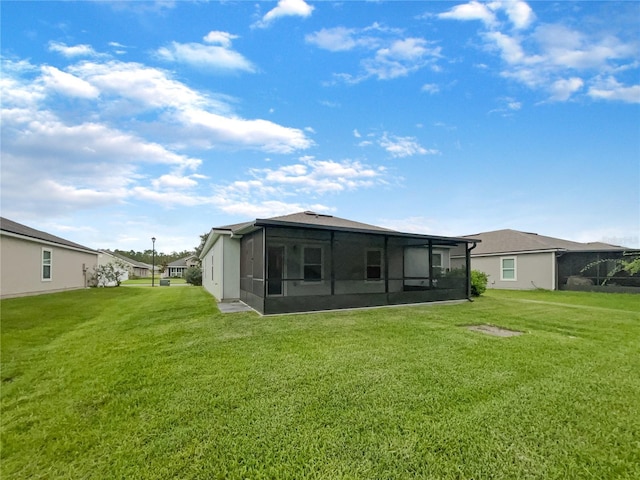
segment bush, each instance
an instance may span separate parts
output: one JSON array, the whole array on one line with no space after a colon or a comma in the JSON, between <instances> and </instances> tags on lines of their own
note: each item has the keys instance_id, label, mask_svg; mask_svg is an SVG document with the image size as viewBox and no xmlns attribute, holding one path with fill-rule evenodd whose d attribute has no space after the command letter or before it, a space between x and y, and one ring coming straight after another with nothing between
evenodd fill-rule
<instances>
[{"instance_id":1,"label":"bush","mask_svg":"<svg viewBox=\"0 0 640 480\"><path fill-rule=\"evenodd\" d=\"M196 266L192 266L187 269L184 276L187 283L197 286L202 286L202 272L201 268Z\"/></svg>"},{"instance_id":2,"label":"bush","mask_svg":"<svg viewBox=\"0 0 640 480\"><path fill-rule=\"evenodd\" d=\"M488 276L486 273L476 270L471 270L471 296L477 297L481 295L486 291L486 287L488 282Z\"/></svg>"}]
</instances>

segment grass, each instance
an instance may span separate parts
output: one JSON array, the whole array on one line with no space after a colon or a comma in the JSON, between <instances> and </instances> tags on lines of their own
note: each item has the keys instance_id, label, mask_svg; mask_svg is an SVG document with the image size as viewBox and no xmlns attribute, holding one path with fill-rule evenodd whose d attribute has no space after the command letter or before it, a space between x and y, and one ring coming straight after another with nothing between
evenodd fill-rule
<instances>
[{"instance_id":1,"label":"grass","mask_svg":"<svg viewBox=\"0 0 640 480\"><path fill-rule=\"evenodd\" d=\"M2 301L1 478L167 478L292 479L519 478L640 478L640 307L636 296L558 292L489 292L475 302L457 305L408 307L263 318L251 313L220 315L211 297L197 286L173 289L95 289ZM526 332L519 337L497 338L470 331L460 326L487 323Z\"/></svg>"}]
</instances>

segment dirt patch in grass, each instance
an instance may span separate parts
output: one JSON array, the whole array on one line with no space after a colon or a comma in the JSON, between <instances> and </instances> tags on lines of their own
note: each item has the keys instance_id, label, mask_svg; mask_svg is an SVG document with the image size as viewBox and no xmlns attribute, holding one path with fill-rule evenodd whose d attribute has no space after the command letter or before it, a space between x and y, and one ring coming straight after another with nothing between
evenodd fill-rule
<instances>
[{"instance_id":1,"label":"dirt patch in grass","mask_svg":"<svg viewBox=\"0 0 640 480\"><path fill-rule=\"evenodd\" d=\"M482 325L471 325L466 327L470 330L479 332L495 336L504 337L509 337L521 335L523 334L523 332L510 330L492 325L484 324Z\"/></svg>"}]
</instances>

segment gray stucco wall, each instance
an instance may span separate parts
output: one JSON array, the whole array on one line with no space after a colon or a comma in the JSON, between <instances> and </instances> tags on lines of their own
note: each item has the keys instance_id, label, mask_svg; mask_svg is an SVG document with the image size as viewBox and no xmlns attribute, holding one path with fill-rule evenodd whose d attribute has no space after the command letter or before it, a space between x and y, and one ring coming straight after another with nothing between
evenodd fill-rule
<instances>
[{"instance_id":1,"label":"gray stucco wall","mask_svg":"<svg viewBox=\"0 0 640 480\"><path fill-rule=\"evenodd\" d=\"M551 290L556 289L555 272L555 252L545 252L543 253L526 253L476 257L471 257L471 268L489 274L487 288L524 290L540 288ZM501 266L503 258L515 259L516 275L515 280L501 279Z\"/></svg>"},{"instance_id":2,"label":"gray stucco wall","mask_svg":"<svg viewBox=\"0 0 640 480\"><path fill-rule=\"evenodd\" d=\"M98 257L97 252L93 253L78 251L34 241L8 236L0 235L0 297L4 298L33 295L82 288L86 286L83 268L87 270L87 276L97 265ZM42 252L43 248L51 250L51 280L42 280Z\"/></svg>"}]
</instances>

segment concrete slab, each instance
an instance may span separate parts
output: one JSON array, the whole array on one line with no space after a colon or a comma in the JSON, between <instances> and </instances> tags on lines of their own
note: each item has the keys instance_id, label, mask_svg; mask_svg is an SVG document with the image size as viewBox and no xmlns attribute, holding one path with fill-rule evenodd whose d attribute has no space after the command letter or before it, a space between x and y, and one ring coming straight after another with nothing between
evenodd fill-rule
<instances>
[{"instance_id":1,"label":"concrete slab","mask_svg":"<svg viewBox=\"0 0 640 480\"><path fill-rule=\"evenodd\" d=\"M253 309L244 303L239 301L234 302L219 302L217 305L221 313L231 313L246 312L250 312L254 311Z\"/></svg>"}]
</instances>

